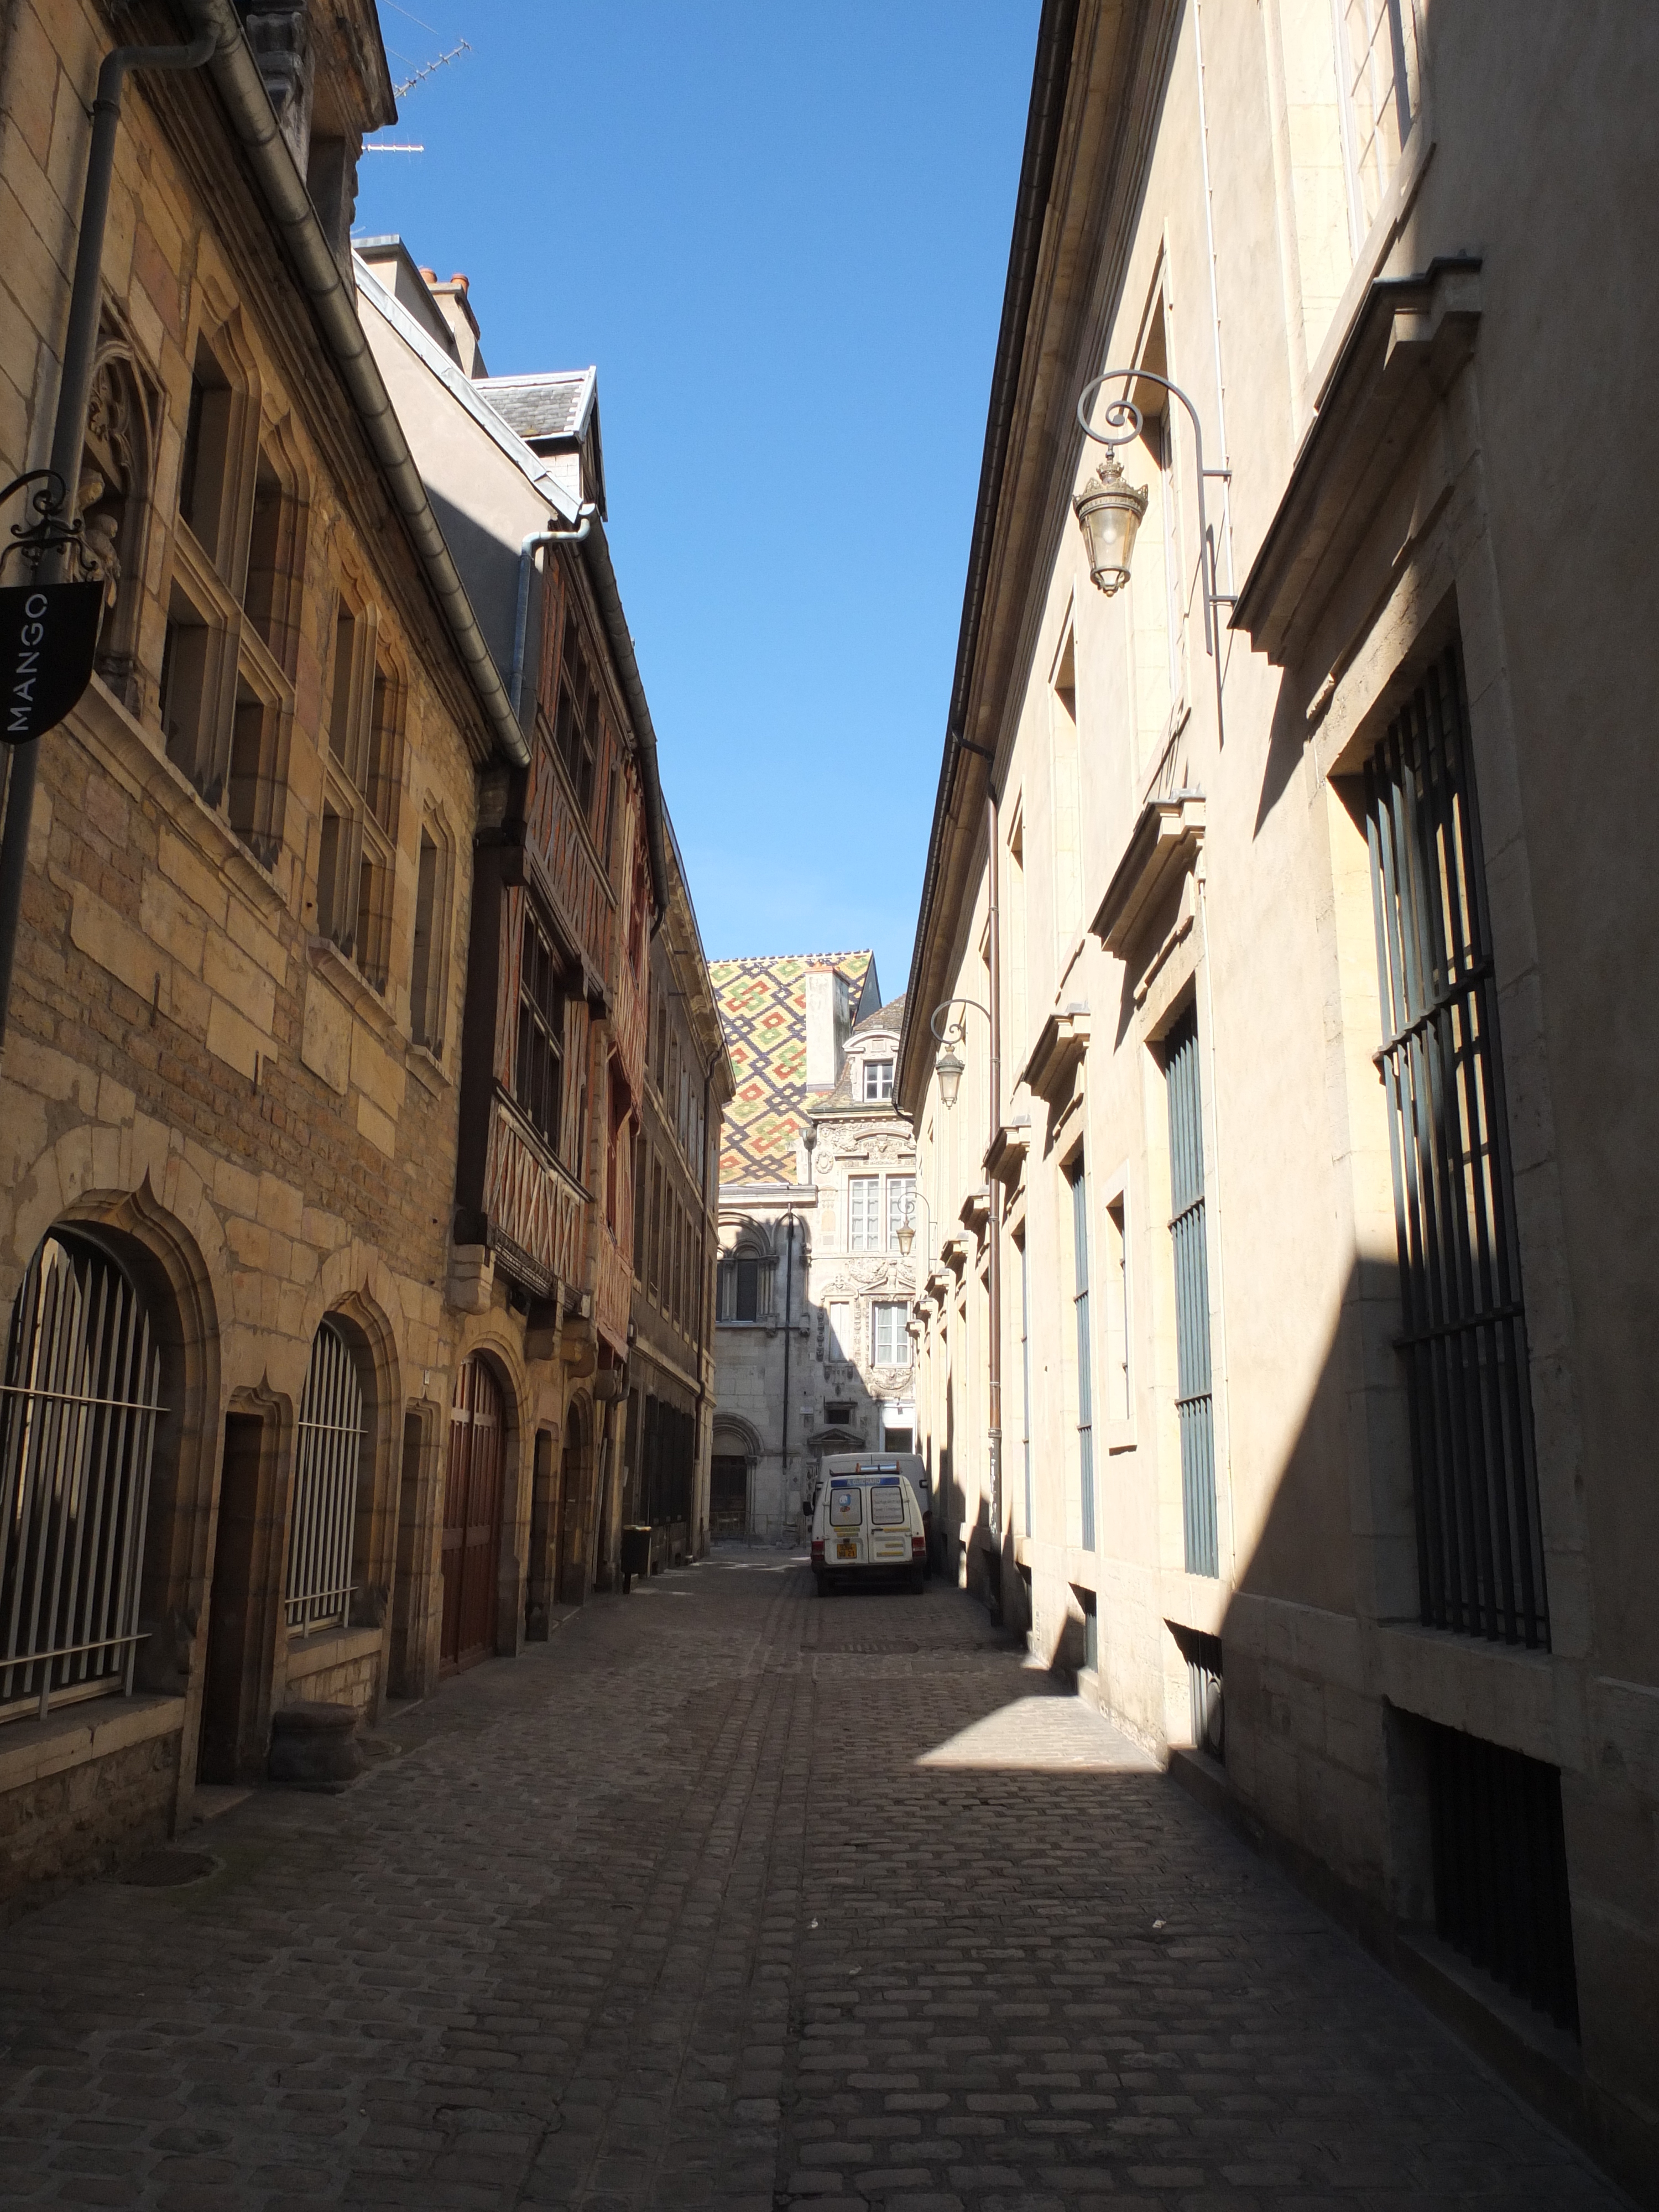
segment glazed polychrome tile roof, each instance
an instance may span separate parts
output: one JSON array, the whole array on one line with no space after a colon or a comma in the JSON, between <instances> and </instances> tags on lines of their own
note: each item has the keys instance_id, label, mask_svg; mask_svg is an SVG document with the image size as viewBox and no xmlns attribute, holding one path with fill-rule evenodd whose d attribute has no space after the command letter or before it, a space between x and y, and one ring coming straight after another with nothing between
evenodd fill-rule
<instances>
[{"instance_id":1,"label":"glazed polychrome tile roof","mask_svg":"<svg viewBox=\"0 0 1659 2212\"><path fill-rule=\"evenodd\" d=\"M710 962L709 969L736 1080L736 1093L724 1111L721 1182L794 1182L797 1138L806 1126L805 978L809 967L831 965L848 981L854 1009L860 1006L874 955L867 950L833 954L763 957Z\"/></svg>"}]
</instances>

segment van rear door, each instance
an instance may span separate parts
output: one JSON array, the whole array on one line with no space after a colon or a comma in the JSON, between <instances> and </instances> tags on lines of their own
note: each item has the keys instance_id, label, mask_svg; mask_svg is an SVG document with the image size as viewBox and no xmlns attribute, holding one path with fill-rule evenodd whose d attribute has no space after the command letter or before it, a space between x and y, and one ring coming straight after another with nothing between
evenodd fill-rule
<instances>
[{"instance_id":1,"label":"van rear door","mask_svg":"<svg viewBox=\"0 0 1659 2212\"><path fill-rule=\"evenodd\" d=\"M861 1486L832 1478L829 1497L824 1564L830 1568L843 1568L865 1563L864 1491Z\"/></svg>"},{"instance_id":2,"label":"van rear door","mask_svg":"<svg viewBox=\"0 0 1659 2212\"><path fill-rule=\"evenodd\" d=\"M870 1528L868 1557L871 1564L909 1566L912 1558L910 1499L903 1479L896 1473L878 1477L868 1491Z\"/></svg>"}]
</instances>

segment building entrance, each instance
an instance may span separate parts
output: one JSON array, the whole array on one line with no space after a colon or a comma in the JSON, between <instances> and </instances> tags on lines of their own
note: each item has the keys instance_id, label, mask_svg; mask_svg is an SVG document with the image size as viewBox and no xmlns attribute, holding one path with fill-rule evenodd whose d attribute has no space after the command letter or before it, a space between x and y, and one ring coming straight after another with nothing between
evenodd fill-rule
<instances>
[{"instance_id":1,"label":"building entrance","mask_svg":"<svg viewBox=\"0 0 1659 2212\"><path fill-rule=\"evenodd\" d=\"M496 1586L501 1516L504 1401L500 1387L484 1363L475 1354L461 1367L452 1408L445 1492L442 1551L443 1595L441 1650L441 1671L450 1674L479 1662L494 1651L495 1639Z\"/></svg>"},{"instance_id":2,"label":"building entrance","mask_svg":"<svg viewBox=\"0 0 1659 2212\"><path fill-rule=\"evenodd\" d=\"M711 1540L745 1534L748 1528L748 1462L744 1456L714 1455L711 1461L709 1528Z\"/></svg>"}]
</instances>

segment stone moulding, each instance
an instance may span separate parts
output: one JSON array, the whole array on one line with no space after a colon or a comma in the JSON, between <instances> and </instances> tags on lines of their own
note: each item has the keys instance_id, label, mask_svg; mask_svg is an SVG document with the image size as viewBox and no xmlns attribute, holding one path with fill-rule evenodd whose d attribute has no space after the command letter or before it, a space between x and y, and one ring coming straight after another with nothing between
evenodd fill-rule
<instances>
[{"instance_id":1,"label":"stone moulding","mask_svg":"<svg viewBox=\"0 0 1659 2212\"><path fill-rule=\"evenodd\" d=\"M1177 875L1192 867L1204 838L1206 804L1202 793L1182 789L1167 797L1152 799L1143 807L1091 927L1107 951L1124 960Z\"/></svg>"},{"instance_id":2,"label":"stone moulding","mask_svg":"<svg viewBox=\"0 0 1659 2212\"><path fill-rule=\"evenodd\" d=\"M1054 1109L1063 1103L1070 1095L1075 1069L1086 1053L1091 1034L1090 1010L1085 1003L1074 1000L1048 1016L1020 1077L1031 1092Z\"/></svg>"},{"instance_id":3,"label":"stone moulding","mask_svg":"<svg viewBox=\"0 0 1659 2212\"><path fill-rule=\"evenodd\" d=\"M1277 666L1294 662L1306 647L1332 590L1343 576L1431 412L1474 352L1480 315L1480 259L1472 256L1437 258L1421 276L1375 282L1326 386L1318 412L1303 440L1282 497L1242 589L1231 623Z\"/></svg>"}]
</instances>

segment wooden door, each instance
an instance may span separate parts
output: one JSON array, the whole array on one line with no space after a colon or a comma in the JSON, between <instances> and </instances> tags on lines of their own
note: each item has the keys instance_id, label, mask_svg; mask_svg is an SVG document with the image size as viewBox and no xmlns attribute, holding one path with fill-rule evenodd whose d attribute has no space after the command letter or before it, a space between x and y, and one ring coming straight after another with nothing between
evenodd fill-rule
<instances>
[{"instance_id":1,"label":"wooden door","mask_svg":"<svg viewBox=\"0 0 1659 2212\"><path fill-rule=\"evenodd\" d=\"M740 1536L746 1533L749 1469L746 1457L716 1454L711 1458L711 1480L709 1529L711 1539Z\"/></svg>"},{"instance_id":2,"label":"wooden door","mask_svg":"<svg viewBox=\"0 0 1659 2212\"><path fill-rule=\"evenodd\" d=\"M442 1556L443 1595L441 1656L443 1672L454 1673L489 1656L495 1642L496 1589L501 1529L504 1405L501 1389L484 1363L474 1355L462 1367L453 1404L446 1482Z\"/></svg>"}]
</instances>

